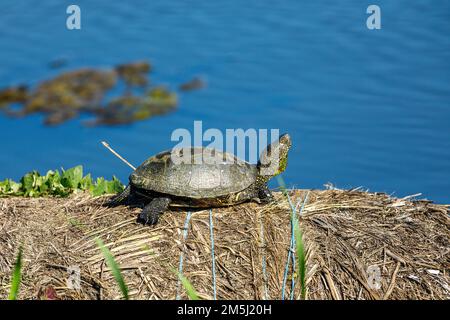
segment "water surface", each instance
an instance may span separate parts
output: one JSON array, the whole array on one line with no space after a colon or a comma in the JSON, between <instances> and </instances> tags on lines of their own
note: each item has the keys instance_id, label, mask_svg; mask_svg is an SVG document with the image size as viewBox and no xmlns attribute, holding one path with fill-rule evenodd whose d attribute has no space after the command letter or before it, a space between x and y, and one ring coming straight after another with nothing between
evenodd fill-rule
<instances>
[{"instance_id":1,"label":"water surface","mask_svg":"<svg viewBox=\"0 0 450 320\"><path fill-rule=\"evenodd\" d=\"M84 66L105 67L135 59L150 59L155 67L152 79L173 87L200 74L208 80L207 89L181 95L179 111L169 115L122 127L84 128L78 119L58 127L45 128L39 115L16 120L0 116L2 138L0 142L0 178L17 178L31 169L45 170L83 164L86 170L98 176L116 175L125 182L130 171L98 143L105 139L135 165L152 154L171 147L170 135L175 128L192 128L194 120L202 120L204 128L276 128L290 133L294 141L287 170L283 176L289 186L304 188L322 188L328 181L341 188L364 186L373 191L382 191L401 196L422 192L425 197L441 202L450 203L450 2L446 0L424 1L376 1L382 10L382 30L370 31L365 26L367 1L320 1L308 4L293 0L275 2L251 0L244 3L236 0L220 1L76 1L82 11L82 30L70 31L65 28L66 4L60 1L44 1L31 7L28 1L4 0L1 6L0 33L0 86L23 83L36 83L61 71L48 69L48 61L62 57L69 59L67 70Z\"/></svg>"}]
</instances>

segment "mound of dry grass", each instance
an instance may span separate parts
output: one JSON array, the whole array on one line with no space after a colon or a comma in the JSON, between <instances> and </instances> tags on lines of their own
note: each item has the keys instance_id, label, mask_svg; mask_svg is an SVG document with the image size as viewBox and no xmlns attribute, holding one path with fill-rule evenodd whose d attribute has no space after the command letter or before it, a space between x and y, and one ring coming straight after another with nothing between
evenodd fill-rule
<instances>
[{"instance_id":1,"label":"mound of dry grass","mask_svg":"<svg viewBox=\"0 0 450 320\"><path fill-rule=\"evenodd\" d=\"M201 298L209 299L213 297L213 282L209 210L193 211L185 241L182 233L187 213L182 210L165 213L156 227L143 226L135 222L140 209L123 206L112 208L102 206L107 197L93 198L86 194L79 194L66 198L0 198L0 298L5 298L9 290L11 272L19 246L23 244L23 278L18 299L48 298L71 299L121 299L120 291L94 239L100 237L113 254L120 265L132 299L174 299L178 292L182 298L187 298L172 269L178 269L181 251L184 253L183 273L196 289ZM326 190L310 192L300 222L307 253L306 299L450 299L449 266L449 224L448 206L437 205L425 200L399 199L380 194L355 191ZM214 241L217 294L218 299L281 299L284 272L290 243L290 207L284 196L277 192L275 204L265 206L249 203L227 208L213 209ZM68 266L79 266L81 271L81 288L77 290L67 288ZM305 196L306 190L295 190L290 193L294 203ZM379 287L374 286L372 270L380 270ZM291 271L289 273L286 297L290 296ZM300 289L297 284L293 298L300 298Z\"/></svg>"}]
</instances>

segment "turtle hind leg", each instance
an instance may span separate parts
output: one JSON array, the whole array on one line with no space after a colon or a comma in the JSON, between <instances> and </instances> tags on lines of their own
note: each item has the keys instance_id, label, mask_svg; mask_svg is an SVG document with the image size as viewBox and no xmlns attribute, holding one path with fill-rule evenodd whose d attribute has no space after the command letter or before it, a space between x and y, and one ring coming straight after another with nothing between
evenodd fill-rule
<instances>
[{"instance_id":1,"label":"turtle hind leg","mask_svg":"<svg viewBox=\"0 0 450 320\"><path fill-rule=\"evenodd\" d=\"M171 201L171 199L169 198L155 198L148 204L144 207L141 213L138 218L138 222L141 222L145 224L153 225L157 223L160 215L164 213L168 208Z\"/></svg>"},{"instance_id":2,"label":"turtle hind leg","mask_svg":"<svg viewBox=\"0 0 450 320\"><path fill-rule=\"evenodd\" d=\"M115 196L106 203L106 205L112 207L112 206L116 206L124 203L130 197L131 193L131 188L129 184L123 191Z\"/></svg>"}]
</instances>

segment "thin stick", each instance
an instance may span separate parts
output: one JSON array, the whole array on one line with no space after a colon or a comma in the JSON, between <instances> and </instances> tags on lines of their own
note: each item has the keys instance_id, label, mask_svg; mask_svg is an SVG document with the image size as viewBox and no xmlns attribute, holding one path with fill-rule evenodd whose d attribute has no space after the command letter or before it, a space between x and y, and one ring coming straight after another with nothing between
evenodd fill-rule
<instances>
[{"instance_id":1,"label":"thin stick","mask_svg":"<svg viewBox=\"0 0 450 320\"><path fill-rule=\"evenodd\" d=\"M400 262L397 262L397 264L393 274L392 277L390 284L386 292L383 297L383 300L387 300L391 294L395 286L396 277L400 267Z\"/></svg>"},{"instance_id":2,"label":"thin stick","mask_svg":"<svg viewBox=\"0 0 450 320\"><path fill-rule=\"evenodd\" d=\"M121 156L115 151L113 150L107 142L103 141L102 142L103 146L107 148L110 151L117 157L121 160L131 168L134 170L136 170L136 167L135 167L131 164L125 159Z\"/></svg>"}]
</instances>

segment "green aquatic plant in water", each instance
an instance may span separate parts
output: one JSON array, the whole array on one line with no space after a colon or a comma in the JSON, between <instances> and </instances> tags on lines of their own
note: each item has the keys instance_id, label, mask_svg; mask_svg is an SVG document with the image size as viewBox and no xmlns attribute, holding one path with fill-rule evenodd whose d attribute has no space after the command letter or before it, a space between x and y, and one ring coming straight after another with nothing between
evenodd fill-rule
<instances>
[{"instance_id":1,"label":"green aquatic plant in water","mask_svg":"<svg viewBox=\"0 0 450 320\"><path fill-rule=\"evenodd\" d=\"M150 81L149 77L152 67L148 61L138 61L122 64L108 69L90 68L82 68L63 72L50 79L44 80L34 85L23 85L0 88L0 113L15 117L19 117L37 113L44 114L44 125L57 125L85 114L93 117L82 123L87 126L114 125L128 124L171 112L175 110L178 104L178 95L175 91ZM183 91L197 89L205 85L200 79L195 79L183 85L179 89Z\"/></svg>"},{"instance_id":2,"label":"green aquatic plant in water","mask_svg":"<svg viewBox=\"0 0 450 320\"><path fill-rule=\"evenodd\" d=\"M82 191L88 191L94 196L99 196L105 194L114 194L123 191L124 186L115 176L109 181L101 177L94 180L89 173L83 177L83 167L80 165L66 170L62 169L61 172L57 170L49 170L46 175L42 175L37 171L33 171L26 174L20 179L20 183L9 179L0 182L0 196L22 196L29 197L52 196L67 196L73 192Z\"/></svg>"}]
</instances>

